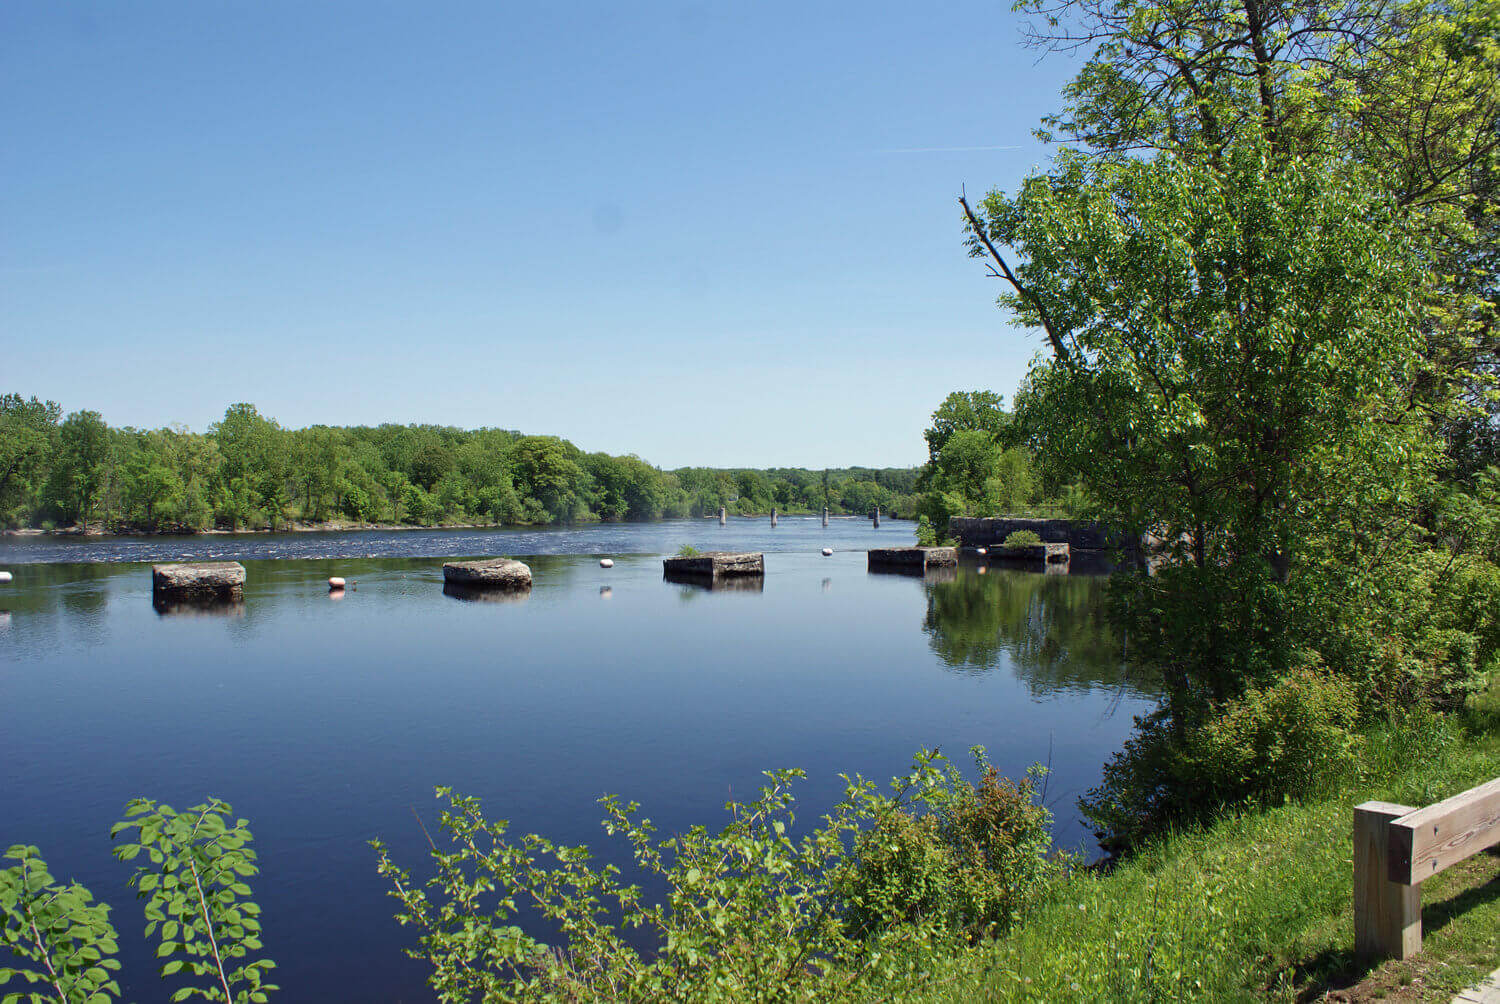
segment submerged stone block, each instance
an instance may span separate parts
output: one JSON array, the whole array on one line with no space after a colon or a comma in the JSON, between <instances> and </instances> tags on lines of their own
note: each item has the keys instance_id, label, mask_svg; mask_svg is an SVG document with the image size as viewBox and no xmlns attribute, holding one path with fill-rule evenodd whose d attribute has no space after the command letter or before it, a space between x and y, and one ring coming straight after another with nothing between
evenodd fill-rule
<instances>
[{"instance_id":1,"label":"submerged stone block","mask_svg":"<svg viewBox=\"0 0 1500 1004\"><path fill-rule=\"evenodd\" d=\"M480 560L443 563L443 568L445 583L471 590L529 590L532 585L532 570L523 562L505 558L492 558Z\"/></svg>"},{"instance_id":2,"label":"submerged stone block","mask_svg":"<svg viewBox=\"0 0 1500 1004\"><path fill-rule=\"evenodd\" d=\"M764 575L764 558L761 552L708 552L697 555L663 558L663 570L666 577L687 577L708 578Z\"/></svg>"},{"instance_id":3,"label":"submerged stone block","mask_svg":"<svg viewBox=\"0 0 1500 1004\"><path fill-rule=\"evenodd\" d=\"M191 563L157 564L152 566L153 594L157 599L210 599L231 600L241 597L246 575L243 565L237 562L195 562Z\"/></svg>"}]
</instances>

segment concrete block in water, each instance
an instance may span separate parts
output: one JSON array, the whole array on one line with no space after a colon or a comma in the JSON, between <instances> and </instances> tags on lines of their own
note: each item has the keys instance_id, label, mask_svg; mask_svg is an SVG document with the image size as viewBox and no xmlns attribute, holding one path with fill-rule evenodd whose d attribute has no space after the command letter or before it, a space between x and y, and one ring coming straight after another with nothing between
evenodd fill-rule
<instances>
[{"instance_id":1,"label":"concrete block in water","mask_svg":"<svg viewBox=\"0 0 1500 1004\"><path fill-rule=\"evenodd\" d=\"M1070 545L1064 542L1043 542L1043 543L1010 547L1001 546L989 548L987 557L990 562L1026 565L1066 565L1070 559Z\"/></svg>"},{"instance_id":2,"label":"concrete block in water","mask_svg":"<svg viewBox=\"0 0 1500 1004\"><path fill-rule=\"evenodd\" d=\"M241 596L246 574L244 566L237 562L196 562L188 563L161 564L152 566L153 594L158 597L235 599Z\"/></svg>"},{"instance_id":3,"label":"concrete block in water","mask_svg":"<svg viewBox=\"0 0 1500 1004\"><path fill-rule=\"evenodd\" d=\"M532 585L532 574L529 566L522 562L505 558L491 558L481 560L444 563L443 568L445 583L471 590L497 589L502 590L529 590Z\"/></svg>"},{"instance_id":4,"label":"concrete block in water","mask_svg":"<svg viewBox=\"0 0 1500 1004\"><path fill-rule=\"evenodd\" d=\"M707 552L698 555L664 558L663 563L664 575L671 576L707 577L760 576L764 574L764 558L761 552Z\"/></svg>"},{"instance_id":5,"label":"concrete block in water","mask_svg":"<svg viewBox=\"0 0 1500 1004\"><path fill-rule=\"evenodd\" d=\"M869 568L894 568L919 572L931 567L953 566L957 564L957 549L953 547L904 547L872 549L868 552L867 564Z\"/></svg>"}]
</instances>

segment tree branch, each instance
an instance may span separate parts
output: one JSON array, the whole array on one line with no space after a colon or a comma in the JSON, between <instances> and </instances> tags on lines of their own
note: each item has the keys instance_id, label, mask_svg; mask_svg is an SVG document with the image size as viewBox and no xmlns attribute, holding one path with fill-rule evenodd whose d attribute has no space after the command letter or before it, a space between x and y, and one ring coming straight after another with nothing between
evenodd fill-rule
<instances>
[{"instance_id":1,"label":"tree branch","mask_svg":"<svg viewBox=\"0 0 1500 1004\"><path fill-rule=\"evenodd\" d=\"M1021 283L993 243L968 202L966 195L961 195L959 200L972 230L992 259L999 267L999 275L1008 281L1021 297L1033 306L1057 358L1069 370L1074 369L1074 360L1060 333L1056 329L1048 311L1037 294Z\"/></svg>"}]
</instances>

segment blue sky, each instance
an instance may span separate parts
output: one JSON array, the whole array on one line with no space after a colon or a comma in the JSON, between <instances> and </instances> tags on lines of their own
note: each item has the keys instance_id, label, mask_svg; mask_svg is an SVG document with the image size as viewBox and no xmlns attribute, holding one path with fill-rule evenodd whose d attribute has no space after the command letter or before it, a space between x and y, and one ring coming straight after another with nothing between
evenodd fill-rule
<instances>
[{"instance_id":1,"label":"blue sky","mask_svg":"<svg viewBox=\"0 0 1500 1004\"><path fill-rule=\"evenodd\" d=\"M563 434L585 449L637 454L660 466L909 465L925 458L920 433L934 407L954 388L1012 392L1040 344L993 305L998 289L963 249L956 195L1014 185L1049 156L1030 134L1077 65L1025 49L1009 3L386 3L374 2L106 3L6 0L0 21L0 388L100 411L113 425L205 427L242 399L288 426L418 421Z\"/></svg>"}]
</instances>

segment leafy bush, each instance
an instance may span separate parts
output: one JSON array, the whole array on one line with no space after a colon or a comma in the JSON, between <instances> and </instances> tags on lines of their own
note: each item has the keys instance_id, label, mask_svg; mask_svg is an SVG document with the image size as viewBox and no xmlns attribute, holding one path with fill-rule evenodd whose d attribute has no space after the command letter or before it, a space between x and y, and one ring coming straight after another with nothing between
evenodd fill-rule
<instances>
[{"instance_id":1,"label":"leafy bush","mask_svg":"<svg viewBox=\"0 0 1500 1004\"><path fill-rule=\"evenodd\" d=\"M1038 534L1030 530L1017 530L1008 535L1005 539L1002 546L1011 549L1016 549L1041 544L1042 540Z\"/></svg>"},{"instance_id":2,"label":"leafy bush","mask_svg":"<svg viewBox=\"0 0 1500 1004\"><path fill-rule=\"evenodd\" d=\"M34 986L42 983L49 993L30 993L31 1000L107 1002L121 993L112 973L118 969L116 933L108 921L109 906L95 903L88 889L74 882L64 886L55 882L36 847L16 845L8 849L3 860L17 861L16 866L0 871L0 910L4 923L0 930L0 943L15 957L38 968L0 968L0 988L17 977ZM3 999L19 1001L23 995L6 993Z\"/></svg>"},{"instance_id":3,"label":"leafy bush","mask_svg":"<svg viewBox=\"0 0 1500 1004\"><path fill-rule=\"evenodd\" d=\"M702 553L696 548L689 544L683 544L677 552L677 557L691 557L696 556Z\"/></svg>"},{"instance_id":4,"label":"leafy bush","mask_svg":"<svg viewBox=\"0 0 1500 1004\"><path fill-rule=\"evenodd\" d=\"M1359 763L1363 739L1354 729L1358 715L1357 690L1352 683L1303 667L1271 685L1249 688L1243 696L1216 704L1202 720L1176 731L1163 711L1139 720L1137 732L1107 765L1101 784L1079 801L1082 811L1108 836L1107 847L1124 848L1171 823L1205 820L1226 805L1269 804L1316 795L1348 777Z\"/></svg>"},{"instance_id":5,"label":"leafy bush","mask_svg":"<svg viewBox=\"0 0 1500 1004\"><path fill-rule=\"evenodd\" d=\"M242 818L229 826L230 805L212 798L182 814L148 799L130 802L126 819L112 827L111 837L133 831L140 843L122 843L114 851L119 860L131 860L144 853L151 865L138 868L131 882L145 902L146 936L157 935L162 979L177 976L172 1002L197 997L226 1004L260 1004L277 986L263 982L265 972L275 966L270 960L246 961L250 952L261 948L259 912L244 881L258 873L248 825ZM46 993L0 993L0 999L107 1004L121 993L112 973L119 969L117 935L108 918L109 906L94 903L90 891L76 883L56 884L36 847L15 845L4 856L18 864L0 872L0 945L33 968L0 967L0 990L17 978L47 987Z\"/></svg>"},{"instance_id":6,"label":"leafy bush","mask_svg":"<svg viewBox=\"0 0 1500 1004\"><path fill-rule=\"evenodd\" d=\"M407 953L432 965L430 983L442 1001L706 1001L864 999L885 991L906 994L930 966L931 949L951 936L947 917L973 917L972 931L985 929L979 915L996 917L1023 901L996 888L1029 874L1018 856L1045 853L1045 811L1031 804L1030 787L1008 789L992 777L977 790L960 785L936 751L920 753L908 777L893 780L889 797L861 778L846 776L844 797L811 829L796 836L791 783L805 775L799 770L770 771L757 799L726 805L731 821L717 833L700 826L661 842L635 804L604 797L606 833L624 835L640 868L668 887L663 902L647 904L640 886L624 884L614 866L594 867L588 848L562 846L534 833L512 839L506 821L486 819L477 800L438 788L449 804L440 817L449 847L433 849L434 877L417 885L376 840L379 873L389 879L401 908L396 919L419 929L419 946ZM937 864L905 868L932 877L929 892L943 921L901 912L900 868L878 869L872 833L896 834ZM552 948L516 926L519 903L530 903L564 943ZM967 872L983 865L1009 869L1002 876L988 879ZM626 941L628 928L645 932L647 948ZM1008 851L999 848L1018 828L1021 834ZM928 810L916 816L903 810L920 803ZM869 865L849 852L864 846Z\"/></svg>"},{"instance_id":7,"label":"leafy bush","mask_svg":"<svg viewBox=\"0 0 1500 1004\"><path fill-rule=\"evenodd\" d=\"M981 778L976 788L949 767L946 784L928 797L929 812L920 815L898 809L883 816L857 842L840 894L849 900L847 924L860 937L909 926L936 940L956 936L968 941L1004 932L1037 902L1066 865L1065 858L1049 858L1051 814L1034 800L1038 767L1018 784L1000 777L980 748L973 750Z\"/></svg>"}]
</instances>

